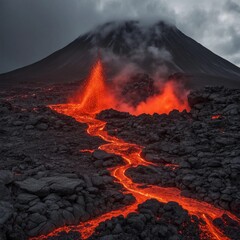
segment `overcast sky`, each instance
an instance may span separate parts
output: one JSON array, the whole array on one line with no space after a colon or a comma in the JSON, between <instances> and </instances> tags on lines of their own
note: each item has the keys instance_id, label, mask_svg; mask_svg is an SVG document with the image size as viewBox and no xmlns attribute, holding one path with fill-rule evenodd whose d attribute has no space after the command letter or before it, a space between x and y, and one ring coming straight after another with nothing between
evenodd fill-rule
<instances>
[{"instance_id":1,"label":"overcast sky","mask_svg":"<svg viewBox=\"0 0 240 240\"><path fill-rule=\"evenodd\" d=\"M83 33L89 30L99 24L110 20L129 19L137 19L148 22L159 20L165 20L174 24L183 32L214 52L239 66L240 66L240 0L164 0L0 0L0 73L6 72L35 62L43 58L66 45Z\"/></svg>"}]
</instances>

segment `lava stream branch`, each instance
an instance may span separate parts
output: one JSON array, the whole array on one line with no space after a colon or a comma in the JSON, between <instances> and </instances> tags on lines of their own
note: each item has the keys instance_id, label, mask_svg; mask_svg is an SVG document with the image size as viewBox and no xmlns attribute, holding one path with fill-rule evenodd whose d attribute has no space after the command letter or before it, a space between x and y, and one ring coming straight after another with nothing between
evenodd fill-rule
<instances>
[{"instance_id":1,"label":"lava stream branch","mask_svg":"<svg viewBox=\"0 0 240 240\"><path fill-rule=\"evenodd\" d=\"M141 156L142 147L138 146L138 145L125 142L121 139L109 135L104 129L106 123L96 119L94 115L83 115L77 110L77 106L70 104L62 104L60 105L55 105L51 106L52 109L58 112L72 117L81 123L85 123L89 126L87 132L92 136L97 136L108 142L100 146L99 149L103 150L109 153L113 153L122 157L125 161L126 165L115 167L109 170L112 176L130 193L134 196L136 200L134 204L124 207L124 208L107 213L89 221L81 223L77 226L67 226L63 228L60 228L51 233L47 236L42 236L35 239L45 239L49 236L53 236L64 230L67 231L74 230L80 232L83 239L86 239L92 235L98 224L108 219L121 215L126 216L130 213L136 211L138 205L149 199L153 198L161 202L166 203L170 201L173 201L178 203L192 215L194 215L203 220L207 224L204 226L200 226L201 230L205 232L211 239L224 240L230 239L222 233L212 222L216 218L220 218L223 214L227 214L233 219L240 223L240 220L234 215L227 211L215 207L207 203L181 196L179 188L165 188L157 186L149 186L146 188L141 188L139 184L133 182L125 173L127 169L141 165L147 166L152 164L143 159Z\"/></svg>"},{"instance_id":2,"label":"lava stream branch","mask_svg":"<svg viewBox=\"0 0 240 240\"><path fill-rule=\"evenodd\" d=\"M122 214L125 218L129 213L137 211L137 206L149 199L155 199L163 203L172 201L176 202L189 212L189 214L194 215L203 220L206 224L200 224L201 231L207 235L209 239L224 240L230 239L216 227L212 222L215 218L219 218L225 213L234 220L240 223L239 219L229 212L215 207L207 203L190 198L183 197L180 190L176 188L165 188L157 186L149 186L141 189L141 185L132 181L126 174L126 170L133 167L142 166L152 167L154 164L146 161L141 157L142 147L138 145L126 142L116 137L110 135L104 130L106 123L95 118L97 113L108 108L115 108L119 110L123 110L114 96L110 94L111 92L106 83L104 75L103 66L100 60L98 60L92 70L89 77L82 88L74 99L76 103L53 105L49 107L56 112L75 118L79 122L89 125L87 131L89 135L99 137L107 142L98 148L106 152L121 156L126 164L109 169L111 175L124 187L125 191L132 194L135 199L135 203L117 210L112 211L85 222L83 222L76 226L65 226L57 229L48 235L32 238L36 240L46 239L51 236L55 236L62 231L70 232L71 230L78 231L83 239L86 239L94 233L96 227L102 222ZM183 110L188 108L187 101L181 102L176 95L174 89L174 84L170 82L162 89L162 93L149 99L138 106L137 109L129 109L127 111L133 114L148 113L168 113L173 109ZM149 112L149 106L155 107ZM87 152L92 152L92 150L84 150ZM218 116L213 116L213 119L218 118Z\"/></svg>"}]
</instances>

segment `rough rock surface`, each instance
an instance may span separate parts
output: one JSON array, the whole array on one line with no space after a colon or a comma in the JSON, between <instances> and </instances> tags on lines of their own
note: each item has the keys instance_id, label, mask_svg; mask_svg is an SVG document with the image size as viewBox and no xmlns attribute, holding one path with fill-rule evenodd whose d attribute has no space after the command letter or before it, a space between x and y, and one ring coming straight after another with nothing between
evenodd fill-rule
<instances>
[{"instance_id":1,"label":"rough rock surface","mask_svg":"<svg viewBox=\"0 0 240 240\"><path fill-rule=\"evenodd\" d=\"M62 91L63 87L54 86L46 88L31 88L11 90L2 94L0 98L0 151L1 155L0 186L0 239L24 240L30 237L48 233L58 227L65 225L74 225L99 215L132 203L134 199L131 195L122 193L122 186L114 182L106 168L120 164L124 161L118 156L106 153L97 149L99 145L105 143L99 138L89 136L86 132L86 125L77 122L72 118L58 114L44 105L52 104L56 102L63 102L66 95ZM68 84L65 89L68 94L74 87ZM96 150L92 153L86 150Z\"/></svg>"},{"instance_id":2,"label":"rough rock surface","mask_svg":"<svg viewBox=\"0 0 240 240\"><path fill-rule=\"evenodd\" d=\"M97 175L97 174L90 176L86 175L66 174L65 176L58 174L54 176L51 172L51 176L43 177L39 179L32 178L27 178L21 181L14 182L14 186L15 190L13 194L15 199L14 206L16 211L15 214L14 223L22 228L27 236L35 236L48 233L58 227L77 224L81 221L85 221L103 213L122 206L125 204L130 204L134 199L126 195L119 193L110 176L106 175ZM121 194L121 198L117 198L116 196ZM8 234L12 237L12 232ZM96 185L96 179L98 180Z\"/></svg>"},{"instance_id":3,"label":"rough rock surface","mask_svg":"<svg viewBox=\"0 0 240 240\"><path fill-rule=\"evenodd\" d=\"M157 93L156 89L154 85L154 80L147 75L148 74L139 73L135 75L134 75L126 82L122 88L121 95L121 99L124 99L125 102L135 107L136 106L142 101L145 101L148 97L152 96Z\"/></svg>"},{"instance_id":4,"label":"rough rock surface","mask_svg":"<svg viewBox=\"0 0 240 240\"><path fill-rule=\"evenodd\" d=\"M118 165L123 164L123 160L118 156L97 150L98 146L105 142L101 139L89 136L86 132L86 125L77 122L72 118L58 114L45 105L65 102L68 96L75 92L76 84L63 85L57 85L50 87L27 87L23 89L13 89L5 92L1 90L0 101L0 151L1 155L0 186L0 239L7 240L24 240L30 237L48 233L58 227L65 225L74 225L115 209L131 204L134 200L132 196L123 192L122 186L116 183L109 173L108 168ZM209 202L219 207L229 210L239 216L240 203L239 186L240 166L240 123L240 91L227 89L218 87L192 92L189 96L190 113L173 111L169 114L132 116L127 113L122 113L112 110L103 111L98 117L107 121L106 128L110 134L115 135L130 142L135 142L144 147L143 155L146 160L158 165L154 167L147 167L141 166L129 169L126 173L136 182L166 186L174 186L181 189L183 195ZM96 232L90 239L199 239L199 219L191 216L176 203L161 204L154 200L150 200L139 206L138 211L124 218L120 216L100 224ZM215 219L214 224L220 228L232 239L238 239L240 234L238 224L225 215L220 219ZM82 239L78 232L72 231L68 233L63 232L58 236L50 237L51 240L74 239Z\"/></svg>"},{"instance_id":5,"label":"rough rock surface","mask_svg":"<svg viewBox=\"0 0 240 240\"><path fill-rule=\"evenodd\" d=\"M181 208L178 204L174 202L170 202L166 204L159 203L157 200L148 200L142 204L138 205L138 213L131 213L125 218L122 216L117 217L100 224L95 233L90 239L112 240L119 239L124 239L128 240L132 239L136 240L145 239L167 239L171 240L184 239L200 239L199 220L195 217L190 217L187 212Z\"/></svg>"},{"instance_id":6,"label":"rough rock surface","mask_svg":"<svg viewBox=\"0 0 240 240\"><path fill-rule=\"evenodd\" d=\"M175 186L181 189L184 196L195 198L214 204L216 206L229 210L240 217L240 146L239 142L240 138L240 90L228 89L221 87L207 87L202 90L191 92L188 98L189 104L191 108L190 113L185 111L181 112L174 110L168 115L164 114L160 115L156 114L152 116L145 114L138 116L132 116L127 113L119 113L113 110L108 110L104 111L97 116L107 122L106 128L110 134L115 135L127 141L137 143L144 146L143 155L145 159L158 165L154 170L150 168L141 166L127 170L127 174L136 182L155 184L162 186Z\"/></svg>"}]
</instances>

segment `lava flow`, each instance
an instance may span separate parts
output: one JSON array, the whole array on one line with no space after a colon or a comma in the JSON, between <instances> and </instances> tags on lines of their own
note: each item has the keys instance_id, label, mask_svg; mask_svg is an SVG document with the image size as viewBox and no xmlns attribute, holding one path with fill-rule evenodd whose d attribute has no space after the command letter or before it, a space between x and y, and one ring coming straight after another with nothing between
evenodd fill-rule
<instances>
[{"instance_id":1,"label":"lava flow","mask_svg":"<svg viewBox=\"0 0 240 240\"><path fill-rule=\"evenodd\" d=\"M95 118L95 114L98 110L101 111L106 103L102 103L101 100L96 97L101 95L97 90L97 86L101 86L100 90L105 89L104 84L99 84L99 82L104 80L102 77L100 71L100 79L98 78L98 74L101 69L101 63L98 62L96 67L92 70L94 71L89 80L94 86L91 92L89 83L82 93L87 94L82 97L83 101L79 104L63 104L49 106L54 110L58 112L72 117L81 123L85 123L89 126L87 132L92 136L98 136L107 142L98 148L107 152L116 154L122 157L125 161L125 165L116 167L109 169L112 176L125 188L126 192L130 193L134 196L136 200L134 204L125 207L118 210L112 211L85 222L83 222L76 226L65 226L54 231L46 236L41 236L33 239L46 239L51 236L55 236L64 231L68 232L72 230L80 232L83 239L86 239L92 235L98 224L106 220L120 215L127 216L128 214L137 210L137 206L147 200L153 198L161 202L166 203L170 201L174 201L178 203L192 215L195 215L207 224L199 226L203 233L209 237L209 239L225 240L229 238L222 233L212 222L213 219L220 217L224 214L228 214L233 219L240 222L234 215L227 211L215 207L207 203L193 199L181 196L179 188L168 188L156 186L149 186L145 188L141 188L141 185L133 182L125 173L127 169L141 165L146 166L152 165L141 157L142 147L135 144L128 143L119 138L108 135L107 131L104 130L106 123ZM95 86L93 83L98 82ZM97 92L97 96L93 95Z\"/></svg>"}]
</instances>

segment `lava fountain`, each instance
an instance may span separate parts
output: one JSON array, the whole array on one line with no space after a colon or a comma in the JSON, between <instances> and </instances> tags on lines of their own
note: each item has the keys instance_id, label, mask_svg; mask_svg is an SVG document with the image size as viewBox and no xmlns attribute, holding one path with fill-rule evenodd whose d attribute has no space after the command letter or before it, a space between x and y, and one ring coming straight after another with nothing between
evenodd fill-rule
<instances>
[{"instance_id":1,"label":"lava fountain","mask_svg":"<svg viewBox=\"0 0 240 240\"><path fill-rule=\"evenodd\" d=\"M222 233L212 222L212 220L226 214L236 221L240 222L239 219L229 212L215 207L207 203L193 199L181 196L180 189L155 186L149 186L145 188L141 188L139 184L133 182L125 173L127 169L141 165L146 166L152 165L141 157L142 147L135 144L125 142L121 139L109 135L104 129L106 123L95 118L96 113L108 107L114 107L110 105L116 101L106 101L105 96L107 89L103 76L102 63L98 61L92 71L88 80L81 93L84 94L79 96L80 103L76 103L53 105L49 107L58 112L72 117L81 123L85 123L89 126L87 132L92 136L98 136L107 142L98 148L109 153L113 153L122 157L125 162L125 166L119 166L109 169L112 176L124 187L127 192L132 194L136 199L135 203L120 209L112 211L85 222L83 222L76 226L65 226L55 230L47 236L41 236L32 239L39 240L46 239L51 236L57 236L60 232L64 231L68 232L72 230L80 232L83 239L86 239L92 235L98 224L108 219L121 215L126 216L130 213L136 210L138 205L149 199L154 198L161 202L166 203L170 201L174 201L178 203L192 215L194 215L203 220L206 224L199 227L208 239L226 240L230 239ZM165 108L166 112L168 112L169 108ZM172 107L174 105L168 105Z\"/></svg>"},{"instance_id":2,"label":"lava fountain","mask_svg":"<svg viewBox=\"0 0 240 240\"><path fill-rule=\"evenodd\" d=\"M87 80L88 81L85 81L83 86L71 100L72 102L77 103L77 107L80 112L81 110L81 113L90 114L95 114L105 109L111 108L112 107L116 105L115 100L109 89L106 84L104 74L102 62L98 59L91 71L90 75Z\"/></svg>"}]
</instances>

